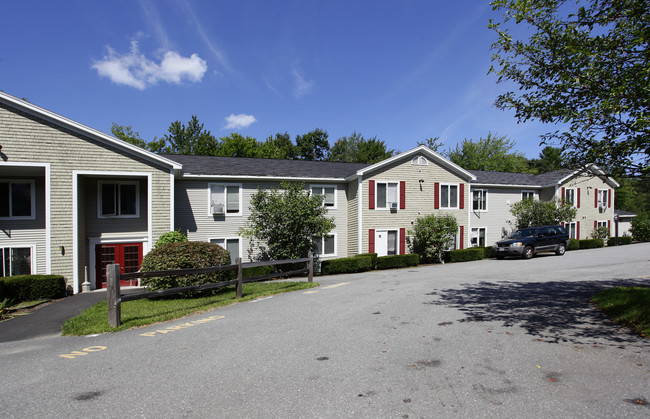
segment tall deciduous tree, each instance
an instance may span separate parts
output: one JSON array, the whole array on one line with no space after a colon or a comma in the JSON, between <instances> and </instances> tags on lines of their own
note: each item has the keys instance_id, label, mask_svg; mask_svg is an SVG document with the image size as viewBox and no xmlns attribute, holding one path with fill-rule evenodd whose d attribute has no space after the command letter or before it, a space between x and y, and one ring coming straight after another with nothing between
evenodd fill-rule
<instances>
[{"instance_id":1,"label":"tall deciduous tree","mask_svg":"<svg viewBox=\"0 0 650 419\"><path fill-rule=\"evenodd\" d=\"M194 114L186 125L177 120L171 123L167 134L163 137L163 141L158 150L151 150L172 154L195 155L217 155L218 151L218 141L209 131L204 129L204 124L200 123Z\"/></svg>"},{"instance_id":2,"label":"tall deciduous tree","mask_svg":"<svg viewBox=\"0 0 650 419\"><path fill-rule=\"evenodd\" d=\"M465 169L472 170L477 170L524 173L529 171L528 161L522 153L510 151L516 146L515 142L504 136L492 135L490 132L486 138L481 138L475 142L470 139L465 139L453 149L448 150L443 154L453 162Z\"/></svg>"},{"instance_id":3,"label":"tall deciduous tree","mask_svg":"<svg viewBox=\"0 0 650 419\"><path fill-rule=\"evenodd\" d=\"M350 137L340 137L332 147L331 146L329 161L355 163L364 163L373 164L388 158L395 154L395 150L388 149L384 141L379 140L375 137L366 140L361 134L354 132Z\"/></svg>"},{"instance_id":4,"label":"tall deciduous tree","mask_svg":"<svg viewBox=\"0 0 650 419\"><path fill-rule=\"evenodd\" d=\"M328 140L328 134L326 131L317 128L303 135L298 135L296 138L296 148L298 157L302 159L311 161L316 160L321 161L328 158L330 147Z\"/></svg>"},{"instance_id":5,"label":"tall deciduous tree","mask_svg":"<svg viewBox=\"0 0 650 419\"><path fill-rule=\"evenodd\" d=\"M242 236L255 239L262 243L261 247L263 255L275 260L301 258L307 257L309 251L315 249L315 242L336 227L332 218L327 217L327 209L323 204L324 195L309 193L302 183L296 183L282 182L279 189L268 190L260 189L251 197L250 215L245 226L240 232Z\"/></svg>"},{"instance_id":6,"label":"tall deciduous tree","mask_svg":"<svg viewBox=\"0 0 650 419\"><path fill-rule=\"evenodd\" d=\"M550 144L556 142L562 144L573 168L594 162L610 174L624 174L634 176L650 172L650 96L648 88L650 84L650 3L646 0L580 0L572 2L564 0L495 0L492 4L494 10L503 13L502 18L490 22L489 27L499 36L492 46L495 65L490 71L497 74L499 82L514 82L520 89L502 94L496 99L496 107L503 109L513 109L518 121L537 120L567 127L542 135L542 142ZM517 24L525 27L516 29Z\"/></svg>"},{"instance_id":7,"label":"tall deciduous tree","mask_svg":"<svg viewBox=\"0 0 650 419\"><path fill-rule=\"evenodd\" d=\"M262 157L262 150L260 145L255 138L249 137L245 137L237 133L233 133L230 135L219 139L217 150L215 150L215 155L230 157Z\"/></svg>"},{"instance_id":8,"label":"tall deciduous tree","mask_svg":"<svg viewBox=\"0 0 650 419\"><path fill-rule=\"evenodd\" d=\"M428 138L423 141L418 141L417 145L422 145L426 146L433 151L436 152L440 153L442 151L440 150L443 145L439 137L430 137L432 138Z\"/></svg>"},{"instance_id":9,"label":"tall deciduous tree","mask_svg":"<svg viewBox=\"0 0 650 419\"><path fill-rule=\"evenodd\" d=\"M284 134L278 133L274 136L269 136L264 143L261 144L261 157L265 158L280 159L292 159L296 158L297 150L295 146L292 142L289 134L285 132Z\"/></svg>"}]
</instances>

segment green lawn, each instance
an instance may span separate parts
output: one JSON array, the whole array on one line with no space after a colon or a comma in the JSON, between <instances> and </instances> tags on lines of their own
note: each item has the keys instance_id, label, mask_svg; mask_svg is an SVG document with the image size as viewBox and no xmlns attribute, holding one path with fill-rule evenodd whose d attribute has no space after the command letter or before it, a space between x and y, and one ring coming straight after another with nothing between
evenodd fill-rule
<instances>
[{"instance_id":1,"label":"green lawn","mask_svg":"<svg viewBox=\"0 0 650 419\"><path fill-rule=\"evenodd\" d=\"M620 287L600 291L592 297L592 302L615 322L619 324L627 326L644 337L650 337L650 287Z\"/></svg>"},{"instance_id":2,"label":"green lawn","mask_svg":"<svg viewBox=\"0 0 650 419\"><path fill-rule=\"evenodd\" d=\"M223 289L215 295L193 298L144 299L126 302L121 304L121 326L117 328L109 328L108 319L107 303L103 301L97 303L77 316L65 322L62 329L63 335L83 335L117 331L171 320L240 302L247 301L266 296L287 292L306 289L319 286L319 283L295 282L271 282L269 283L256 283L244 284L242 290L243 299L235 299L235 287L228 287Z\"/></svg>"}]
</instances>

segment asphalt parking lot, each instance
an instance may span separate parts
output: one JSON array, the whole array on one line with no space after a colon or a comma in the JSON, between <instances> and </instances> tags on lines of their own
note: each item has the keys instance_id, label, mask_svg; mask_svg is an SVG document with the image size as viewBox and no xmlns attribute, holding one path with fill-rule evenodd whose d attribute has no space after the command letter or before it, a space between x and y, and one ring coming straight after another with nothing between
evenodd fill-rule
<instances>
[{"instance_id":1,"label":"asphalt parking lot","mask_svg":"<svg viewBox=\"0 0 650 419\"><path fill-rule=\"evenodd\" d=\"M542 256L529 260L492 260L318 278L321 287L235 305L175 321L117 333L85 337L52 336L0 343L0 358L7 387L0 395L3 417L114 417L118 416L235 417L650 417L650 342L610 322L587 301L596 290L619 285L650 285L650 243L618 247L570 252L563 256Z\"/></svg>"}]
</instances>

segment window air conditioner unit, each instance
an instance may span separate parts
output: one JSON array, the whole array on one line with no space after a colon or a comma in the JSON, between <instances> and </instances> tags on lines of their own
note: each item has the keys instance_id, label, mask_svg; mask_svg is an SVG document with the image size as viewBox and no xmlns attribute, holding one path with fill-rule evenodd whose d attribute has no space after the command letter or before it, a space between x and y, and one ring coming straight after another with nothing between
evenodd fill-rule
<instances>
[{"instance_id":1,"label":"window air conditioner unit","mask_svg":"<svg viewBox=\"0 0 650 419\"><path fill-rule=\"evenodd\" d=\"M390 211L392 212L396 212L398 207L397 208L397 204L398 203L394 202L390 204Z\"/></svg>"},{"instance_id":2,"label":"window air conditioner unit","mask_svg":"<svg viewBox=\"0 0 650 419\"><path fill-rule=\"evenodd\" d=\"M212 214L215 215L224 215L225 213L225 208L224 204L218 203L213 203L211 210Z\"/></svg>"},{"instance_id":3,"label":"window air conditioner unit","mask_svg":"<svg viewBox=\"0 0 650 419\"><path fill-rule=\"evenodd\" d=\"M607 207L605 206L601 206L603 205L599 206L599 213L604 213L606 211Z\"/></svg>"}]
</instances>

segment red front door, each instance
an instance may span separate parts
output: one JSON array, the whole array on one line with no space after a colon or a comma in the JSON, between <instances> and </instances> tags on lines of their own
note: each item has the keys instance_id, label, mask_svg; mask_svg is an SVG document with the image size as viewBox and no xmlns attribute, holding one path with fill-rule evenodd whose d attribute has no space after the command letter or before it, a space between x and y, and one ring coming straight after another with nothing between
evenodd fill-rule
<instances>
[{"instance_id":1,"label":"red front door","mask_svg":"<svg viewBox=\"0 0 650 419\"><path fill-rule=\"evenodd\" d=\"M140 268L143 255L143 243L121 243L119 244L100 244L96 245L96 288L106 288L107 284L106 279L106 265L116 263L120 265L120 273L124 273L137 272ZM120 286L138 286L137 280L120 281Z\"/></svg>"}]
</instances>

